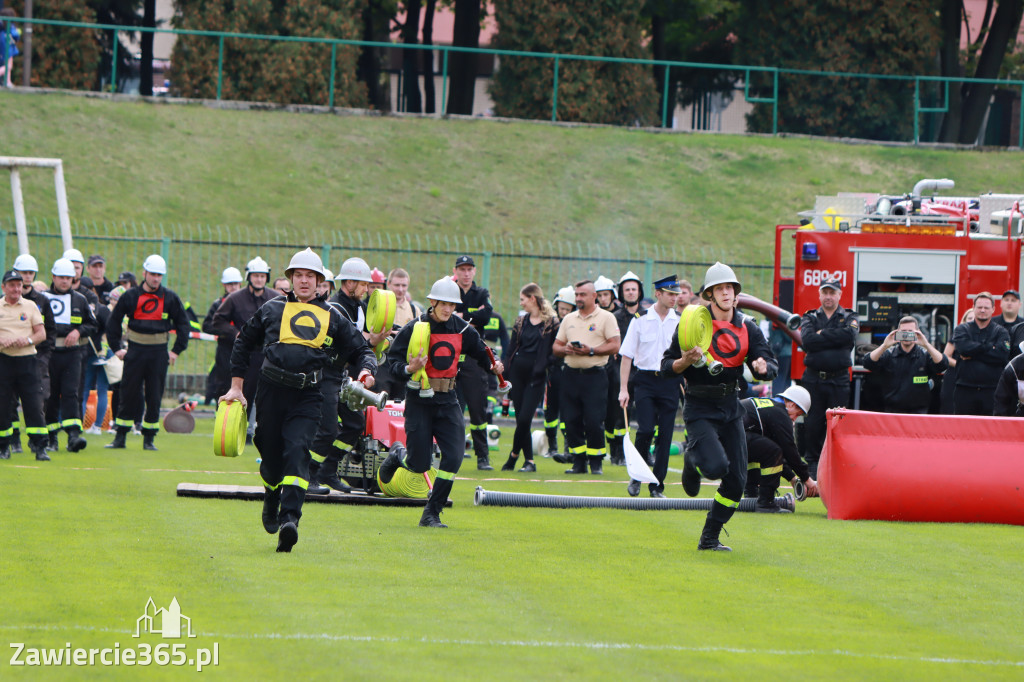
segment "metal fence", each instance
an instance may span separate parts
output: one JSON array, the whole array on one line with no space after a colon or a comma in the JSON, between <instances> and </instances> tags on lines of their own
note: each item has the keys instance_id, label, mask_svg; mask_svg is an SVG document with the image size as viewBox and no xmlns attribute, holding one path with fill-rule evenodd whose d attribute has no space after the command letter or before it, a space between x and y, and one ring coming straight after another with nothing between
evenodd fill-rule
<instances>
[{"instance_id":1,"label":"metal fence","mask_svg":"<svg viewBox=\"0 0 1024 682\"><path fill-rule=\"evenodd\" d=\"M550 300L559 288L604 274L616 281L630 269L644 281L645 292L652 293L652 281L673 273L699 287L707 266L717 260L729 262L728 254L716 249L629 243L512 240L484 235L469 237L342 232L319 229L252 228L236 226L187 225L159 225L71 220L75 247L86 255L103 254L107 263L107 277L113 281L125 269L141 277L141 263L151 252L162 255L169 265L165 285L191 304L201 322L213 301L224 293L219 278L224 267L233 266L243 270L247 261L258 255L272 265L271 279L282 274L293 253L310 246L322 256L325 266L336 272L345 259L357 255L386 273L398 266L410 273L410 294L422 302L433 281L450 273L459 255L473 255L478 267L476 282L490 290L493 306L509 323L519 313L518 292L525 283L537 282ZM215 343L194 340L169 375L168 392L201 390L201 380L213 364ZM44 219L29 223L29 245L40 266L40 280L48 283L50 266L64 252L58 222ZM747 292L770 301L773 271L771 264L731 264ZM13 223L0 218L0 262L7 269L17 255L17 236Z\"/></svg>"},{"instance_id":2,"label":"metal fence","mask_svg":"<svg viewBox=\"0 0 1024 682\"><path fill-rule=\"evenodd\" d=\"M368 47L395 50L435 50L440 53L442 85L440 113L447 112L449 57L452 52L535 59L550 61L552 66L551 121L558 121L559 70L562 63L575 61L626 64L663 67L661 126L666 128L673 113L668 110L670 75L673 69L715 70L735 72L742 81L744 99L750 103L771 106L771 134L779 133L780 76L821 78L851 83L851 88L865 81L877 82L877 87L896 89L905 93L908 112L912 112L912 142L920 143L923 117L941 115L949 110L949 89L967 84L991 84L1020 94L1019 102L1024 102L1024 80L1009 80L923 75L900 75L815 71L766 66L719 64L537 52L525 52L487 48L473 48L448 45L424 45L295 36L288 36L180 29L135 27L39 19L7 18L13 22L107 31L113 32L113 57L110 62L110 83L117 83L118 53L118 33L132 34L142 32L209 37L218 41L216 100L221 100L224 78L225 39L320 44L331 51L328 93L323 106L335 107L336 64L338 46ZM1016 147L1024 149L1024 106L1018 106Z\"/></svg>"}]
</instances>

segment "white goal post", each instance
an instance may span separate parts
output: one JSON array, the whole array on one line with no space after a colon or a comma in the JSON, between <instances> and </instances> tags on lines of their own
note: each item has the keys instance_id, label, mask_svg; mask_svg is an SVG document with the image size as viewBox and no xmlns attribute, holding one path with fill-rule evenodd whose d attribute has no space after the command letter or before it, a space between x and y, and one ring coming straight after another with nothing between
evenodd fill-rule
<instances>
[{"instance_id":1,"label":"white goal post","mask_svg":"<svg viewBox=\"0 0 1024 682\"><path fill-rule=\"evenodd\" d=\"M10 180L18 242L19 253L30 253L29 247L20 175L20 168L52 168L54 172L54 180L59 220L64 250L72 248L72 239L64 177L62 159L56 159L0 156L0 167L7 167L10 172Z\"/></svg>"}]
</instances>

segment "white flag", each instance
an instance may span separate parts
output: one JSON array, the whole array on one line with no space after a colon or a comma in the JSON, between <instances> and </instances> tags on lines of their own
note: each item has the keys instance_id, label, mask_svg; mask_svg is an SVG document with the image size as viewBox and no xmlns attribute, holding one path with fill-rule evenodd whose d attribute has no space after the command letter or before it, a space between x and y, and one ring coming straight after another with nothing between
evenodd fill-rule
<instances>
[{"instance_id":1,"label":"white flag","mask_svg":"<svg viewBox=\"0 0 1024 682\"><path fill-rule=\"evenodd\" d=\"M627 472L632 480L649 483L658 484L658 480L648 466L645 460L638 451L627 433L626 437L623 439L623 443Z\"/></svg>"}]
</instances>

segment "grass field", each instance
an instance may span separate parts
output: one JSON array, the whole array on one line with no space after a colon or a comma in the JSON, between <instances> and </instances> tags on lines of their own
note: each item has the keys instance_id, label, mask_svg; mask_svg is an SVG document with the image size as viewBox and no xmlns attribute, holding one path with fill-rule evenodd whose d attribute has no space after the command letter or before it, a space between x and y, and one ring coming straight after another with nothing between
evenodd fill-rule
<instances>
[{"instance_id":1,"label":"grass field","mask_svg":"<svg viewBox=\"0 0 1024 682\"><path fill-rule=\"evenodd\" d=\"M611 127L566 127L527 122L301 114L273 111L220 110L202 106L95 99L65 95L2 92L0 96L0 155L63 157L72 216L83 221L241 226L252 230L255 242L265 227L286 228L301 234L333 234L342 246L349 232L468 236L480 234L529 242L557 239L613 245L632 242L680 243L698 253L701 246L725 250L734 263L770 263L774 225L796 222L797 212L813 208L815 195L842 192L908 192L921 177L950 177L957 181L956 193L1019 192L1024 188L1024 157L1017 151L957 151L842 144L823 140L696 134L665 134ZM55 216L51 176L26 172L24 182L28 216ZM9 216L9 193L0 191L0 216Z\"/></svg>"},{"instance_id":2,"label":"grass field","mask_svg":"<svg viewBox=\"0 0 1024 682\"><path fill-rule=\"evenodd\" d=\"M510 509L472 506L473 489L625 496L625 469L607 466L605 476L568 481L560 464L538 457L538 474L479 473L468 459L453 492L455 506L444 514L449 530L418 529L419 510L308 504L302 521L299 542L291 554L275 554L275 539L261 530L260 503L177 498L178 482L258 485L254 449L231 461L211 455L211 419L199 419L195 435L160 435L158 452L144 452L136 436L125 451L106 451L96 436L82 454L57 453L48 465L21 454L0 465L0 638L32 648L135 648L167 642L154 635L132 636L148 599L165 608L176 597L198 637L185 641L188 653L218 645L219 665L205 668L203 675L240 679L528 680L533 679L1020 679L1024 670L1024 593L1019 576L1024 540L1019 527L828 521L819 500L800 503L796 514L784 518L740 513L729 523L731 554L696 552L704 512ZM191 675L174 667L14 667L7 647L0 674L2 679L144 679ZM666 493L683 496L676 472Z\"/></svg>"}]
</instances>

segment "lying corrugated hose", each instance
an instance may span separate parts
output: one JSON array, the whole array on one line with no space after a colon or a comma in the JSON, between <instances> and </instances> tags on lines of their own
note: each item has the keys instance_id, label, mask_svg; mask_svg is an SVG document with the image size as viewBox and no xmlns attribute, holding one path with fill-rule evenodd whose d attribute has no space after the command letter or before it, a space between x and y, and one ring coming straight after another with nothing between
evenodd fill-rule
<instances>
[{"instance_id":1,"label":"lying corrugated hose","mask_svg":"<svg viewBox=\"0 0 1024 682\"><path fill-rule=\"evenodd\" d=\"M568 509L608 508L640 510L710 510L713 502L713 498L669 498L593 497L485 491L482 487L476 487L473 504L480 506L522 507ZM776 505L795 512L794 497L788 492L785 496L775 498ZM744 498L739 504L737 511L746 512L754 512L756 500L752 498Z\"/></svg>"}]
</instances>

